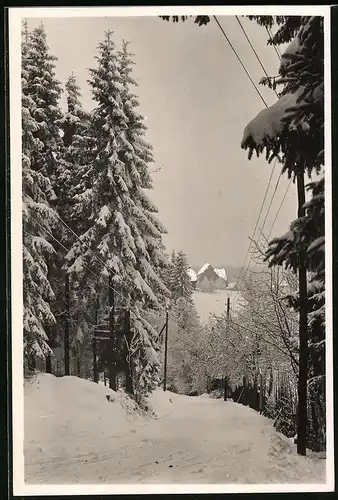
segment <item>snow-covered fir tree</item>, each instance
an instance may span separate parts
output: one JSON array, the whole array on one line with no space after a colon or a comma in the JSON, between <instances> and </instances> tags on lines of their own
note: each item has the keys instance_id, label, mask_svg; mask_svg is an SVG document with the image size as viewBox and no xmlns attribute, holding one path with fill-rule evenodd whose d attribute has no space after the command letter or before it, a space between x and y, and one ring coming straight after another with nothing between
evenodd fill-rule
<instances>
[{"instance_id":1,"label":"snow-covered fir tree","mask_svg":"<svg viewBox=\"0 0 338 500\"><path fill-rule=\"evenodd\" d=\"M167 291L157 273L159 267L165 262L161 237L164 230L153 214L157 211L143 191L152 187L146 164L151 161L150 148L142 139L144 128L141 117L134 111L137 101L127 88L131 83L127 69L126 56L117 52L111 32L107 32L104 40L99 46L98 67L90 70L91 78L89 82L96 105L91 115L89 137L85 153L77 170L78 185L73 212L84 215L89 226L74 244L67 256L71 271L78 278L87 267L94 267L109 284L109 289L115 289L114 299L116 307L131 307L131 327L133 332L132 349L137 345L133 358L133 371L136 389L144 393L153 388L155 379L160 367L158 356L157 333L142 316L142 308L160 308L159 297ZM95 257L95 252L106 263L103 267Z\"/></svg>"},{"instance_id":2,"label":"snow-covered fir tree","mask_svg":"<svg viewBox=\"0 0 338 500\"><path fill-rule=\"evenodd\" d=\"M55 170L54 155L59 147L59 136L56 121L62 116L58 104L61 92L60 84L55 77L54 64L55 58L50 54L46 39L46 34L42 25L29 33L26 24L23 35L22 46L22 164L23 186L23 261L24 283L23 287L24 303L24 345L26 354L43 358L51 352L47 329L55 320L50 305L54 298L54 293L50 282L49 267L55 253L52 237L55 230L56 215L49 203L55 199L53 184Z\"/></svg>"},{"instance_id":3,"label":"snow-covered fir tree","mask_svg":"<svg viewBox=\"0 0 338 500\"><path fill-rule=\"evenodd\" d=\"M187 257L185 253L181 250L177 254L174 260L172 269L171 274L171 288L172 296L174 300L180 297L182 297L188 300L191 300L193 289L190 278L188 272L189 266Z\"/></svg>"},{"instance_id":4,"label":"snow-covered fir tree","mask_svg":"<svg viewBox=\"0 0 338 500\"><path fill-rule=\"evenodd\" d=\"M62 90L60 82L56 79L55 68L55 62L57 58L51 54L47 41L47 36L42 22L39 27L34 29L28 36L29 41L26 45L26 52L25 57L27 62L26 67L25 89L26 95L30 96L34 102L35 106L34 113L34 118L38 124L38 128L35 132L35 137L41 141L42 147L34 153L31 160L33 169L38 170L51 179L52 185L54 185L56 178L56 171L57 165L56 158L61 147L62 143L60 135L59 121L62 117L62 113L59 105ZM51 191L47 193L49 200L54 200L55 196L54 192Z\"/></svg>"},{"instance_id":5,"label":"snow-covered fir tree","mask_svg":"<svg viewBox=\"0 0 338 500\"><path fill-rule=\"evenodd\" d=\"M83 143L86 137L86 133L89 127L89 114L83 108L80 100L82 96L74 74L67 79L65 86L65 93L67 105L66 110L59 122L60 127L62 131L62 144L63 142L62 154L60 155L58 183L59 187L59 212L61 216L65 216L69 221L74 219L71 207L73 203L73 197L76 193L75 188L76 188L74 180L79 163L79 159L83 153Z\"/></svg>"},{"instance_id":6,"label":"snow-covered fir tree","mask_svg":"<svg viewBox=\"0 0 338 500\"><path fill-rule=\"evenodd\" d=\"M162 269L168 265L162 238L166 231L157 217L158 209L151 201L147 194L152 188L152 181L149 171L149 165L154 162L152 147L145 139L145 135L147 128L144 122L144 117L138 112L139 100L132 88L139 86L132 76L133 54L128 51L129 42L122 41L122 50L118 53L119 63L119 71L123 88L121 93L122 107L127 120L128 126L125 132L124 142L120 157L124 164L128 175L129 183L128 188L133 204L130 208L130 227L136 243L137 258L141 266L140 271L142 276L146 276L153 290L156 290L156 297L167 296L168 291L159 275Z\"/></svg>"}]
</instances>

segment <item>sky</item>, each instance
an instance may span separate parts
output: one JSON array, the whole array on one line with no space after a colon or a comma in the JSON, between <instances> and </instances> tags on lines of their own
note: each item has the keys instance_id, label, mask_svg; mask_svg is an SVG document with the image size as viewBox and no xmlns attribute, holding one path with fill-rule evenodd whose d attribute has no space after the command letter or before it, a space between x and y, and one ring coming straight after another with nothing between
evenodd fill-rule
<instances>
[{"instance_id":1,"label":"sky","mask_svg":"<svg viewBox=\"0 0 338 500\"><path fill-rule=\"evenodd\" d=\"M96 67L97 44L102 41L106 30L113 30L115 43L119 47L123 38L131 43L129 48L135 55L134 77L139 85L137 92L140 99L140 111L147 119L147 139L154 149L155 163L151 168L154 188L149 195L159 209L159 218L169 233L163 238L169 252L182 249L188 256L190 265L198 266L208 262L215 266L242 266L261 206L272 167L263 157L248 160L247 153L240 146L245 126L264 106L229 45L214 21L200 28L191 20L184 23L168 23L156 17L122 17L80 18L60 18L28 19L30 30L43 22L51 52L57 57L56 72L58 79L64 83L70 74L75 74L83 95L82 102L85 108L91 109L93 105L87 80L89 76L88 68ZM219 16L219 21L257 85L264 74L234 16ZM279 62L273 47L267 45L267 32L255 23L242 17L241 21L269 75L277 75ZM270 237L285 233L297 214L296 189L291 185ZM281 177L263 232L267 234L289 183L286 177ZM278 165L274 172L261 217L263 223L280 171ZM271 90L260 85L260 91L270 106L277 98Z\"/></svg>"}]
</instances>

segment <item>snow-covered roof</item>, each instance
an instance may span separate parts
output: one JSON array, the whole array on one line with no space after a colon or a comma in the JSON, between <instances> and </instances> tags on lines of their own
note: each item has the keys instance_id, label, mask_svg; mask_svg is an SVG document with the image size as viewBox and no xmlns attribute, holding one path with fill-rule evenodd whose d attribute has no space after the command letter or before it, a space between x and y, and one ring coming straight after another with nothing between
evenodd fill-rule
<instances>
[{"instance_id":1,"label":"snow-covered roof","mask_svg":"<svg viewBox=\"0 0 338 500\"><path fill-rule=\"evenodd\" d=\"M192 269L190 267L187 271L188 276L189 275L191 281L197 281L197 275L195 271Z\"/></svg>"},{"instance_id":2,"label":"snow-covered roof","mask_svg":"<svg viewBox=\"0 0 338 500\"><path fill-rule=\"evenodd\" d=\"M228 284L228 289L235 289L237 285L237 284L236 282L232 282Z\"/></svg>"},{"instance_id":3,"label":"snow-covered roof","mask_svg":"<svg viewBox=\"0 0 338 500\"><path fill-rule=\"evenodd\" d=\"M227 277L226 272L224 268L222 269L215 268L214 270L215 272L218 276L226 281L227 281Z\"/></svg>"},{"instance_id":4,"label":"snow-covered roof","mask_svg":"<svg viewBox=\"0 0 338 500\"><path fill-rule=\"evenodd\" d=\"M204 264L198 272L197 274L199 275L204 273L207 268L211 266L209 265L211 264L208 263Z\"/></svg>"}]
</instances>

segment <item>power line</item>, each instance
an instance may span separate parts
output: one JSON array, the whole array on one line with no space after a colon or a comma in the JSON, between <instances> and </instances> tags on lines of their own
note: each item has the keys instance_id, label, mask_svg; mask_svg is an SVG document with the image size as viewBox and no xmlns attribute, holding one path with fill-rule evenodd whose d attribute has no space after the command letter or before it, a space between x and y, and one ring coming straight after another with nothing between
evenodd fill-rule
<instances>
[{"instance_id":1,"label":"power line","mask_svg":"<svg viewBox=\"0 0 338 500\"><path fill-rule=\"evenodd\" d=\"M219 22L216 15L215 17L215 15L213 16L216 22L224 37L230 46L237 58L253 86L261 99L265 106L268 107L267 103L266 102L252 78L249 73L241 59L236 50L229 39L220 23Z\"/></svg>"},{"instance_id":2,"label":"power line","mask_svg":"<svg viewBox=\"0 0 338 500\"><path fill-rule=\"evenodd\" d=\"M55 212L59 220L81 243L83 245L90 251L91 251L94 256L105 268L108 272L109 273L113 272L107 267L105 262L96 254L93 249L80 238L73 230L60 216L57 212ZM118 277L121 281L123 279L119 277Z\"/></svg>"},{"instance_id":3,"label":"power line","mask_svg":"<svg viewBox=\"0 0 338 500\"><path fill-rule=\"evenodd\" d=\"M68 253L69 251L65 245L58 240L49 230L38 221L35 217L31 216L31 217L45 232L46 233L55 241ZM93 271L85 264L82 265L86 269L95 277L100 281L103 279L102 274L101 276L97 274ZM113 291L122 297L122 299L126 299L123 295L108 284L107 286Z\"/></svg>"},{"instance_id":4,"label":"power line","mask_svg":"<svg viewBox=\"0 0 338 500\"><path fill-rule=\"evenodd\" d=\"M70 250L62 243L45 227L38 221L35 217L31 216L34 221L55 241L68 253ZM91 274L99 280L99 282L103 280L103 276L101 274L101 276L97 274L93 271L85 264L83 264L83 267L88 270ZM108 287L110 289L115 293L120 296L123 300L127 300L126 299L123 294L119 292L115 289L109 284L105 283ZM150 316L156 319L158 319L158 317L148 310L144 310L145 314ZM138 316L133 312L135 311L131 311L135 316L136 317ZM107 270L106 264L102 261L104 265ZM79 238L75 233L74 234Z\"/></svg>"},{"instance_id":5,"label":"power line","mask_svg":"<svg viewBox=\"0 0 338 500\"><path fill-rule=\"evenodd\" d=\"M272 204L282 175L282 170L281 170L276 183L270 202L270 203L266 212L266 213L262 226L260 230L260 233L263 234L263 232ZM247 268L248 270L249 268L253 258L253 255L252 255L248 265ZM256 268L257 266L257 262L254 267L253 272ZM275 163L276 165L277 158L275 159Z\"/></svg>"},{"instance_id":6,"label":"power line","mask_svg":"<svg viewBox=\"0 0 338 500\"><path fill-rule=\"evenodd\" d=\"M266 26L266 30L269 36L269 38L274 49L280 62L281 62L281 54L279 48L273 42L273 37L270 29Z\"/></svg>"},{"instance_id":7,"label":"power line","mask_svg":"<svg viewBox=\"0 0 338 500\"><path fill-rule=\"evenodd\" d=\"M275 217L269 231L268 236L267 234L267 239L269 239L269 238L274 226L279 214L281 209L284 202L289 189L292 181L292 179L291 178L287 187L282 200L279 207Z\"/></svg>"},{"instance_id":8,"label":"power line","mask_svg":"<svg viewBox=\"0 0 338 500\"><path fill-rule=\"evenodd\" d=\"M270 80L270 78L262 62L253 45L242 24L238 16L237 15L235 16L240 26L242 31L243 31L244 35L247 40L259 63L264 73L268 80ZM279 96L275 88L273 90L279 100Z\"/></svg>"},{"instance_id":9,"label":"power line","mask_svg":"<svg viewBox=\"0 0 338 500\"><path fill-rule=\"evenodd\" d=\"M273 193L271 198L270 203L265 216L261 230L263 232L267 218L271 208L273 200L276 194L277 189L282 175L282 170L281 170L276 183ZM275 161L276 163L276 160Z\"/></svg>"},{"instance_id":10,"label":"power line","mask_svg":"<svg viewBox=\"0 0 338 500\"><path fill-rule=\"evenodd\" d=\"M256 91L260 97L266 108L269 108L266 102L242 61L236 50L229 39L223 28L219 22L217 16L213 15L216 22L224 37L230 46L237 58L249 79ZM265 193L257 221L255 227L252 238L254 237L262 211L271 181L272 175L274 171L276 164L275 163L268 182ZM243 271L251 246L251 241L250 243L243 264L238 277L236 281L239 281ZM259 61L262 66L265 73L268 76L262 64L258 55L252 45L249 39L248 40L254 51ZM239 22L240 26L242 24Z\"/></svg>"},{"instance_id":11,"label":"power line","mask_svg":"<svg viewBox=\"0 0 338 500\"><path fill-rule=\"evenodd\" d=\"M270 185L273 174L276 167L276 161L271 172L267 186L265 192L262 204L260 210L251 239L253 240L263 208L267 195ZM244 260L244 261L238 277L237 279L239 282L239 280L241 276L247 259L251 246L251 240Z\"/></svg>"}]
</instances>

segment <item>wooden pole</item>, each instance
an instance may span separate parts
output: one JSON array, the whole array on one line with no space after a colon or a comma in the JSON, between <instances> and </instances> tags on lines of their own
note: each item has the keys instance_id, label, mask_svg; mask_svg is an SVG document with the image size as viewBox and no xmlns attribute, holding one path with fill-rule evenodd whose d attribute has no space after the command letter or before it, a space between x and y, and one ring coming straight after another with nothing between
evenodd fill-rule
<instances>
[{"instance_id":1,"label":"wooden pole","mask_svg":"<svg viewBox=\"0 0 338 500\"><path fill-rule=\"evenodd\" d=\"M69 275L66 271L65 278L65 314L64 337L64 355L65 375L70 375L70 317L70 290Z\"/></svg>"},{"instance_id":2,"label":"wooden pole","mask_svg":"<svg viewBox=\"0 0 338 500\"><path fill-rule=\"evenodd\" d=\"M98 318L99 300L97 295L95 306L95 325L93 335L92 345L93 353L93 379L95 383L98 383L99 379L98 375L97 356L97 347L96 330L97 326Z\"/></svg>"},{"instance_id":3,"label":"wooden pole","mask_svg":"<svg viewBox=\"0 0 338 500\"><path fill-rule=\"evenodd\" d=\"M226 317L227 315L227 334L229 330L228 326L230 315L230 297L228 297L227 300ZM224 401L227 401L228 383L228 379L227 375L225 375L224 380Z\"/></svg>"},{"instance_id":4,"label":"wooden pole","mask_svg":"<svg viewBox=\"0 0 338 500\"><path fill-rule=\"evenodd\" d=\"M132 361L131 356L129 351L128 359L126 361L126 392L129 394L134 394L133 385L133 384ZM130 320L130 310L126 308L125 313L125 336L127 344L127 348L130 349L131 343Z\"/></svg>"},{"instance_id":5,"label":"wooden pole","mask_svg":"<svg viewBox=\"0 0 338 500\"><path fill-rule=\"evenodd\" d=\"M51 354L47 354L45 360L45 365L46 373L48 373L52 374L52 361ZM49 347L52 348L52 339L53 335L52 333L53 327L54 326L50 325L47 327L48 343ZM49 283L51 279L51 266L49 262L48 261L47 268L47 277ZM34 370L36 366L36 363L34 360ZM35 359L34 355L31 356Z\"/></svg>"},{"instance_id":6,"label":"wooden pole","mask_svg":"<svg viewBox=\"0 0 338 500\"><path fill-rule=\"evenodd\" d=\"M109 278L109 308L110 306L109 315L109 326L111 342L110 349L110 356L108 369L109 371L109 387L116 391L117 387L116 382L116 363L117 353L116 351L117 347L115 327L115 294L113 289L111 285L111 281Z\"/></svg>"},{"instance_id":7,"label":"wooden pole","mask_svg":"<svg viewBox=\"0 0 338 500\"><path fill-rule=\"evenodd\" d=\"M299 269L298 273L299 283L299 366L298 389L298 404L297 427L297 453L304 456L306 455L307 436L306 432L307 428L307 386L308 348L307 315L307 277L305 261L305 250L302 243L299 254ZM305 217L305 208L304 210L305 198L304 175L301 171L297 176L298 210L298 218Z\"/></svg>"},{"instance_id":8,"label":"wooden pole","mask_svg":"<svg viewBox=\"0 0 338 500\"><path fill-rule=\"evenodd\" d=\"M164 363L164 374L163 387L163 391L166 391L167 375L167 360L168 340L168 308L166 311L166 315L165 334L165 344Z\"/></svg>"},{"instance_id":9,"label":"wooden pole","mask_svg":"<svg viewBox=\"0 0 338 500\"><path fill-rule=\"evenodd\" d=\"M260 373L259 378L259 386L260 390L259 395L259 413L262 413L263 409L264 394L263 389L263 377L262 373Z\"/></svg>"}]
</instances>

